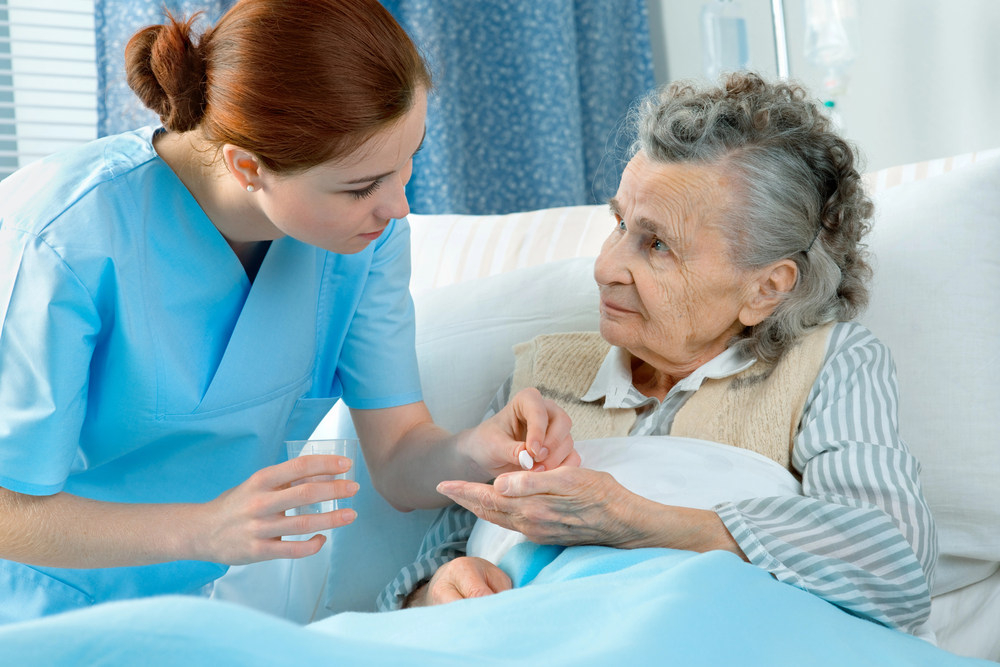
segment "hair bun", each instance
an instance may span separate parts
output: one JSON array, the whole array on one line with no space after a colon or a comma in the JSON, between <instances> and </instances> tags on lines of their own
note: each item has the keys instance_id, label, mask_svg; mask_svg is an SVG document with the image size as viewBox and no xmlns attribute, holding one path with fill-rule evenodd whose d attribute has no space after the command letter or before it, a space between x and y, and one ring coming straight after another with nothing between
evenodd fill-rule
<instances>
[{"instance_id":1,"label":"hair bun","mask_svg":"<svg viewBox=\"0 0 1000 667\"><path fill-rule=\"evenodd\" d=\"M158 114L165 128L173 132L184 132L196 129L205 110L206 64L200 43L195 45L191 38L191 26L198 14L181 23L168 13L166 24L149 26L136 33L127 44L125 51L125 61L128 84L145 106Z\"/></svg>"}]
</instances>

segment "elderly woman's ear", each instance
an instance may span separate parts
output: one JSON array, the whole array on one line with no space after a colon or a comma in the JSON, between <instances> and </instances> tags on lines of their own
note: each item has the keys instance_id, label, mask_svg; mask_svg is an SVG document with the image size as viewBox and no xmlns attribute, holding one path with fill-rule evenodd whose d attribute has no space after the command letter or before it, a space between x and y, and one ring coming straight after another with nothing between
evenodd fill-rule
<instances>
[{"instance_id":1,"label":"elderly woman's ear","mask_svg":"<svg viewBox=\"0 0 1000 667\"><path fill-rule=\"evenodd\" d=\"M746 327L752 327L763 321L771 314L787 293L791 291L796 284L798 268L794 261L786 259L774 263L758 271L751 273L754 277L748 285L748 294L744 305L739 314L739 321Z\"/></svg>"}]
</instances>

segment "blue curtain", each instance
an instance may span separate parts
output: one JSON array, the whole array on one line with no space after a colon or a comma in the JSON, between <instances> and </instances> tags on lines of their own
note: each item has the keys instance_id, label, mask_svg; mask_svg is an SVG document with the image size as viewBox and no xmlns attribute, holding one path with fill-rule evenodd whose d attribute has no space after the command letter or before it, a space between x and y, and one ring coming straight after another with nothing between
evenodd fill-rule
<instances>
[{"instance_id":1,"label":"blue curtain","mask_svg":"<svg viewBox=\"0 0 1000 667\"><path fill-rule=\"evenodd\" d=\"M430 101L427 140L416 160L408 193L413 211L419 213L497 214L559 206L605 202L615 191L622 167L621 151L615 151L616 130L633 100L654 86L646 0L381 0L410 33L432 65L436 90Z\"/></svg>"},{"instance_id":2,"label":"blue curtain","mask_svg":"<svg viewBox=\"0 0 1000 667\"><path fill-rule=\"evenodd\" d=\"M646 0L381 0L411 34L431 63L436 83L428 115L428 133L424 148L416 159L408 193L413 211L420 213L504 213L559 206L604 202L614 192L623 166L615 144L617 130L632 101L654 85ZM98 135L103 136L158 122L155 115L143 108L124 81L123 52L129 37L142 26L162 22L163 6L182 16L203 9L207 20L213 22L232 4L232 0L96 0L96 18L99 96Z\"/></svg>"},{"instance_id":3,"label":"blue curtain","mask_svg":"<svg viewBox=\"0 0 1000 667\"><path fill-rule=\"evenodd\" d=\"M145 108L132 92L126 82L124 66L124 49L130 37L140 28L164 22L164 7L179 17L186 17L197 11L204 11L203 19L212 24L233 4L233 0L95 0L96 53L98 78L98 136L103 137L159 122L157 116Z\"/></svg>"}]
</instances>

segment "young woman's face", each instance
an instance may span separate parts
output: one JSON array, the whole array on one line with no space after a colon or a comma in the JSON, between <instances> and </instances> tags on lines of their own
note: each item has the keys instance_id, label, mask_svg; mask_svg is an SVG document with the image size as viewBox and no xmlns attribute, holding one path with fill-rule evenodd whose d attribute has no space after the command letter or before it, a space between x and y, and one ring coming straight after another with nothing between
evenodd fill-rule
<instances>
[{"instance_id":1,"label":"young woman's face","mask_svg":"<svg viewBox=\"0 0 1000 667\"><path fill-rule=\"evenodd\" d=\"M361 251L380 236L391 220L404 217L410 212L404 188L411 175L413 155L419 150L424 137L427 102L426 90L418 89L412 108L399 122L374 136L350 156L323 164L296 175L284 177L261 172L261 186L255 201L261 211L280 232L306 243L340 254L353 254Z\"/></svg>"}]
</instances>

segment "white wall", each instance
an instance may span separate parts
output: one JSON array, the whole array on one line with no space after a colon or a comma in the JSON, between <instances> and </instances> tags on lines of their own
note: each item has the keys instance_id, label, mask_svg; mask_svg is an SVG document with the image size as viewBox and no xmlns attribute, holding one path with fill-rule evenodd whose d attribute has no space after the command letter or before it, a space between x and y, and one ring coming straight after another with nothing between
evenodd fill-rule
<instances>
[{"instance_id":1,"label":"white wall","mask_svg":"<svg viewBox=\"0 0 1000 667\"><path fill-rule=\"evenodd\" d=\"M851 68L848 93L839 105L848 138L856 142L868 159L868 170L1000 147L1000 0L858 0L861 14L861 56ZM677 79L703 76L699 22L702 0L648 0L657 80L661 83ZM771 77L776 74L770 6L770 0L741 0L748 25L751 65ZM784 0L791 74L819 95L822 75L804 59L802 0Z\"/></svg>"}]
</instances>

